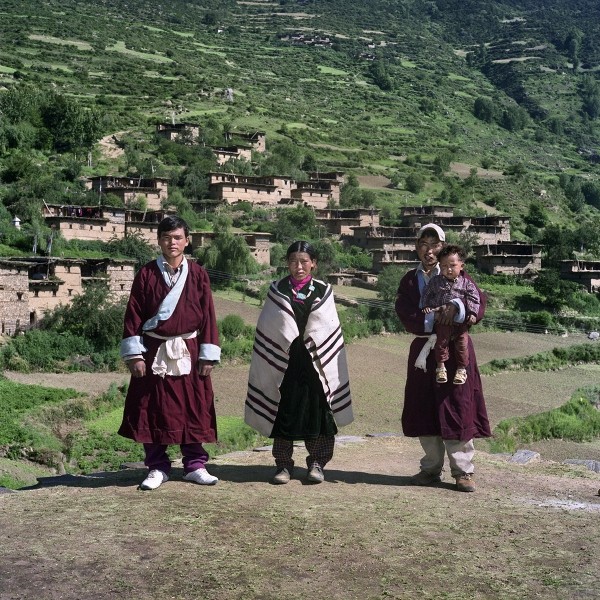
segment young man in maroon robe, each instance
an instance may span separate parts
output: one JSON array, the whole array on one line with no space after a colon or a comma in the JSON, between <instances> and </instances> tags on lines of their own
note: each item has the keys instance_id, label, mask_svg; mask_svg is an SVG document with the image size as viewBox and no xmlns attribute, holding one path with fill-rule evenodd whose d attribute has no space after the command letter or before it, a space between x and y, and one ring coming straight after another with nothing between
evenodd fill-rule
<instances>
[{"instance_id":1,"label":"young man in maroon robe","mask_svg":"<svg viewBox=\"0 0 600 600\"><path fill-rule=\"evenodd\" d=\"M421 298L425 287L431 277L440 273L437 256L445 241L445 232L436 224L426 224L417 234L416 250L420 263L417 268L408 272L400 282L395 306L396 312L407 331L416 336L410 346L402 421L403 431L406 436L418 437L425 453L420 463L420 472L412 478L416 485L431 485L441 482L445 454L448 455L451 473L460 492L475 492L473 459L474 453L473 438L490 437L490 431L480 377L471 338L468 339L468 352L471 359L467 369L468 378L464 385L455 385L451 382L436 384L436 364L433 352L427 353L433 345L433 318L446 325L464 322L465 308L461 300L452 300L439 312L426 314L422 313ZM481 303L477 317L477 322L482 318L485 310L485 297L480 291ZM450 369L455 370L452 356L448 362Z\"/></svg>"},{"instance_id":2,"label":"young man in maroon robe","mask_svg":"<svg viewBox=\"0 0 600 600\"><path fill-rule=\"evenodd\" d=\"M179 444L183 455L184 479L202 485L214 485L219 480L208 473L204 465L209 457L202 444L217 441L216 419L210 373L220 358L217 327L208 275L200 265L185 258L184 250L189 242L189 230L185 221L174 215L163 219L158 227L158 241L162 254L155 260L145 265L136 275L126 310L121 354L131 374L131 381L125 403L124 417L118 434L143 443L148 474L139 487L144 490L156 489L169 478L170 461L166 451L169 444Z\"/></svg>"}]
</instances>

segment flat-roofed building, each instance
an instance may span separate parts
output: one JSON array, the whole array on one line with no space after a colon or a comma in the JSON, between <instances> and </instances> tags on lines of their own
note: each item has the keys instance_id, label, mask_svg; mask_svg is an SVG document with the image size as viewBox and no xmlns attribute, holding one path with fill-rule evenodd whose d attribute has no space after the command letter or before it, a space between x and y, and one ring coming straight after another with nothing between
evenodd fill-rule
<instances>
[{"instance_id":1,"label":"flat-roofed building","mask_svg":"<svg viewBox=\"0 0 600 600\"><path fill-rule=\"evenodd\" d=\"M353 228L360 227L375 228L379 227L380 217L379 219L380 211L376 209L363 208L355 209L323 208L315 209L315 216L319 224L323 225L329 234L340 236L354 236Z\"/></svg>"},{"instance_id":2,"label":"flat-roofed building","mask_svg":"<svg viewBox=\"0 0 600 600\"><path fill-rule=\"evenodd\" d=\"M234 204L238 202L248 202L252 204L269 205L275 205L290 200L292 188L295 184L291 178L276 176L246 176L224 173L210 173L210 194L216 200L229 204Z\"/></svg>"},{"instance_id":3,"label":"flat-roofed building","mask_svg":"<svg viewBox=\"0 0 600 600\"><path fill-rule=\"evenodd\" d=\"M164 201L168 199L168 179L157 177L152 178L132 177L104 176L89 177L86 183L86 188L98 193L101 198L102 194L112 194L118 197L123 203L127 208L143 199L146 203L146 208L150 210L161 210Z\"/></svg>"},{"instance_id":4,"label":"flat-roofed building","mask_svg":"<svg viewBox=\"0 0 600 600\"><path fill-rule=\"evenodd\" d=\"M60 233L64 239L70 240L76 239L80 240L99 241L107 242L114 238L122 238L125 234L125 209L121 208L101 206L87 206L53 205L44 204L43 213L46 224L54 230Z\"/></svg>"},{"instance_id":5,"label":"flat-roofed building","mask_svg":"<svg viewBox=\"0 0 600 600\"><path fill-rule=\"evenodd\" d=\"M521 275L538 272L542 268L541 259L542 245L520 242L501 242L497 244L485 244L474 246L476 265L480 271L490 274L502 274Z\"/></svg>"},{"instance_id":6,"label":"flat-roofed building","mask_svg":"<svg viewBox=\"0 0 600 600\"><path fill-rule=\"evenodd\" d=\"M18 332L29 328L30 324L29 295L29 263L24 260L10 260L0 259L0 335L13 335Z\"/></svg>"},{"instance_id":7,"label":"flat-roofed building","mask_svg":"<svg viewBox=\"0 0 600 600\"><path fill-rule=\"evenodd\" d=\"M560 278L578 283L586 288L589 293L596 293L600 292L600 261L588 260L562 260L560 266Z\"/></svg>"},{"instance_id":8,"label":"flat-roofed building","mask_svg":"<svg viewBox=\"0 0 600 600\"><path fill-rule=\"evenodd\" d=\"M156 124L156 134L170 141L175 141L179 139L188 140L191 142L195 142L199 139L201 131L200 126L194 123L168 123L164 122Z\"/></svg>"}]
</instances>

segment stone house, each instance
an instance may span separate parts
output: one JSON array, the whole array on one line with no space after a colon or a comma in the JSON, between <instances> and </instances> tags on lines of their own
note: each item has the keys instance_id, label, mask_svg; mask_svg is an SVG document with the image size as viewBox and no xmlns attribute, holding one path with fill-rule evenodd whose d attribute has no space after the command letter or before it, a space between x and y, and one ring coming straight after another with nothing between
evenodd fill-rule
<instances>
[{"instance_id":1,"label":"stone house","mask_svg":"<svg viewBox=\"0 0 600 600\"><path fill-rule=\"evenodd\" d=\"M267 205L274 205L290 200L292 188L295 184L291 178L275 176L245 176L226 173L220 173L212 172L210 176L209 190L212 197L221 202L229 204L240 202L248 202L252 204Z\"/></svg>"},{"instance_id":2,"label":"stone house","mask_svg":"<svg viewBox=\"0 0 600 600\"><path fill-rule=\"evenodd\" d=\"M560 266L560 278L578 283L583 286L591 293L600 293L600 261L582 260L562 260Z\"/></svg>"},{"instance_id":3,"label":"stone house","mask_svg":"<svg viewBox=\"0 0 600 600\"><path fill-rule=\"evenodd\" d=\"M437 205L436 206L414 207L406 207L402 209L403 222L413 228L415 232L426 223L432 222L443 228L446 233L452 232L458 235L464 233L475 234L478 244L495 244L499 242L510 241L510 216L488 216L482 217L454 216L452 207Z\"/></svg>"},{"instance_id":4,"label":"stone house","mask_svg":"<svg viewBox=\"0 0 600 600\"><path fill-rule=\"evenodd\" d=\"M86 188L100 194L98 195L111 193L120 198L125 206L130 206L140 199L144 199L146 203L146 208L150 210L161 210L163 203L168 199L168 179L164 178L119 177L111 176L96 176L87 179Z\"/></svg>"},{"instance_id":5,"label":"stone house","mask_svg":"<svg viewBox=\"0 0 600 600\"><path fill-rule=\"evenodd\" d=\"M120 238L124 237L126 228L125 221L126 210L122 208L99 206L84 206L50 205L44 203L43 214L46 224L54 230L60 233L64 239L69 240L75 239L84 240L96 240L107 242L115 237Z\"/></svg>"},{"instance_id":6,"label":"stone house","mask_svg":"<svg viewBox=\"0 0 600 600\"><path fill-rule=\"evenodd\" d=\"M353 236L355 228L365 227L369 229L379 227L380 217L379 219L380 211L375 209L362 209L317 208L314 213L318 223L325 227L329 234L337 236Z\"/></svg>"},{"instance_id":7,"label":"stone house","mask_svg":"<svg viewBox=\"0 0 600 600\"><path fill-rule=\"evenodd\" d=\"M497 244L485 244L474 246L476 267L483 272L490 274L501 274L520 275L537 273L541 268L541 259L542 245L519 242L501 242Z\"/></svg>"},{"instance_id":8,"label":"stone house","mask_svg":"<svg viewBox=\"0 0 600 600\"><path fill-rule=\"evenodd\" d=\"M157 232L159 223L166 217L174 213L162 210L156 211L126 211L125 218L126 216L125 228L126 234L136 234L140 236L150 245L158 249L157 238Z\"/></svg>"},{"instance_id":9,"label":"stone house","mask_svg":"<svg viewBox=\"0 0 600 600\"><path fill-rule=\"evenodd\" d=\"M189 139L192 143L199 139L201 131L199 125L192 123L183 123L157 123L156 128L156 134L170 141L174 141L180 138Z\"/></svg>"},{"instance_id":10,"label":"stone house","mask_svg":"<svg viewBox=\"0 0 600 600\"><path fill-rule=\"evenodd\" d=\"M129 295L135 275L135 267L136 261L131 259L124 259L104 258L102 259L86 259L81 267L81 279L82 287L91 283L103 281L107 284L109 291L109 297L114 300L118 300L129 297Z\"/></svg>"},{"instance_id":11,"label":"stone house","mask_svg":"<svg viewBox=\"0 0 600 600\"><path fill-rule=\"evenodd\" d=\"M30 322L29 297L29 263L23 260L10 260L0 259L0 335L13 335L19 331L29 328Z\"/></svg>"},{"instance_id":12,"label":"stone house","mask_svg":"<svg viewBox=\"0 0 600 600\"><path fill-rule=\"evenodd\" d=\"M266 133L262 131L248 132L229 131L225 133L225 138L228 142L240 140L241 144L249 146L256 152L263 153L266 151Z\"/></svg>"},{"instance_id":13,"label":"stone house","mask_svg":"<svg viewBox=\"0 0 600 600\"><path fill-rule=\"evenodd\" d=\"M37 323L47 311L55 309L61 304L66 305L77 295L82 293L86 284L95 281L105 281L114 300L129 296L134 276L135 261L130 259L73 259L31 256L24 259L11 258L0 261L0 317L6 333L29 328ZM4 290L10 293L3 295Z\"/></svg>"},{"instance_id":14,"label":"stone house","mask_svg":"<svg viewBox=\"0 0 600 600\"><path fill-rule=\"evenodd\" d=\"M339 186L332 186L331 182L327 181L307 181L297 183L294 189L291 190L291 198L293 202L297 202L320 209L326 208L330 203L339 204Z\"/></svg>"},{"instance_id":15,"label":"stone house","mask_svg":"<svg viewBox=\"0 0 600 600\"><path fill-rule=\"evenodd\" d=\"M216 147L210 147L217 160L217 165L222 165L231 160L244 160L250 162L251 160L251 148L249 147L233 145L234 146Z\"/></svg>"}]
</instances>

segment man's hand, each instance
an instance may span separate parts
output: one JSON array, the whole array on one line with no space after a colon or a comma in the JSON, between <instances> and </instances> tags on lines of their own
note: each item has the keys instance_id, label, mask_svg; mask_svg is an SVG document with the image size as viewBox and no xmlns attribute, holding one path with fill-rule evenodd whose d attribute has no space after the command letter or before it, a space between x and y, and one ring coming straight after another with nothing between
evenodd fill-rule
<instances>
[{"instance_id":1,"label":"man's hand","mask_svg":"<svg viewBox=\"0 0 600 600\"><path fill-rule=\"evenodd\" d=\"M132 376L136 378L140 378L146 376L146 367L144 359L136 358L126 362L128 368Z\"/></svg>"},{"instance_id":2,"label":"man's hand","mask_svg":"<svg viewBox=\"0 0 600 600\"><path fill-rule=\"evenodd\" d=\"M198 363L198 368L200 376L203 377L209 376L213 368L217 361L199 360Z\"/></svg>"},{"instance_id":3,"label":"man's hand","mask_svg":"<svg viewBox=\"0 0 600 600\"><path fill-rule=\"evenodd\" d=\"M452 303L450 303L442 307L440 311L436 313L435 320L439 324L448 326L454 324L454 319L458 311L457 307Z\"/></svg>"},{"instance_id":4,"label":"man's hand","mask_svg":"<svg viewBox=\"0 0 600 600\"><path fill-rule=\"evenodd\" d=\"M471 314L465 319L465 323L469 325L471 325L475 324L476 320L476 316L472 314Z\"/></svg>"}]
</instances>

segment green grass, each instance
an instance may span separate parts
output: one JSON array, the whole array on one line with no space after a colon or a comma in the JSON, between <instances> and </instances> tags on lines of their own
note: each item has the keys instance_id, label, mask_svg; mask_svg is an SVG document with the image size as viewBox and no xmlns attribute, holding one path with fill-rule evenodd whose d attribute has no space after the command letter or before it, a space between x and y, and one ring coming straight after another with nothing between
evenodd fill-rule
<instances>
[{"instance_id":1,"label":"green grass","mask_svg":"<svg viewBox=\"0 0 600 600\"><path fill-rule=\"evenodd\" d=\"M77 40L72 40L60 38L44 35L38 35L32 34L28 38L36 41L40 41L53 44L63 45L70 46L74 46L81 50L92 50L92 46L88 43L83 41Z\"/></svg>"},{"instance_id":2,"label":"green grass","mask_svg":"<svg viewBox=\"0 0 600 600\"><path fill-rule=\"evenodd\" d=\"M497 359L491 361L480 368L482 374L487 375L509 370L521 370L544 371L561 369L576 364L580 364L591 363L600 364L600 344L582 344L564 348L555 348L551 351L538 353L533 355L520 358Z\"/></svg>"},{"instance_id":3,"label":"green grass","mask_svg":"<svg viewBox=\"0 0 600 600\"><path fill-rule=\"evenodd\" d=\"M520 444L525 444L543 440L556 439L569 440L577 442L588 442L600 436L600 411L598 407L600 403L600 386L577 390L566 404L556 409L522 418L505 419L500 422L494 432L494 437L490 442L490 448L492 452L514 452Z\"/></svg>"},{"instance_id":4,"label":"green grass","mask_svg":"<svg viewBox=\"0 0 600 600\"><path fill-rule=\"evenodd\" d=\"M160 63L169 63L173 62L171 58L158 54L154 54L136 51L127 48L124 41L117 41L114 45L106 48L107 51L112 51L120 53L144 60L147 60Z\"/></svg>"}]
</instances>

